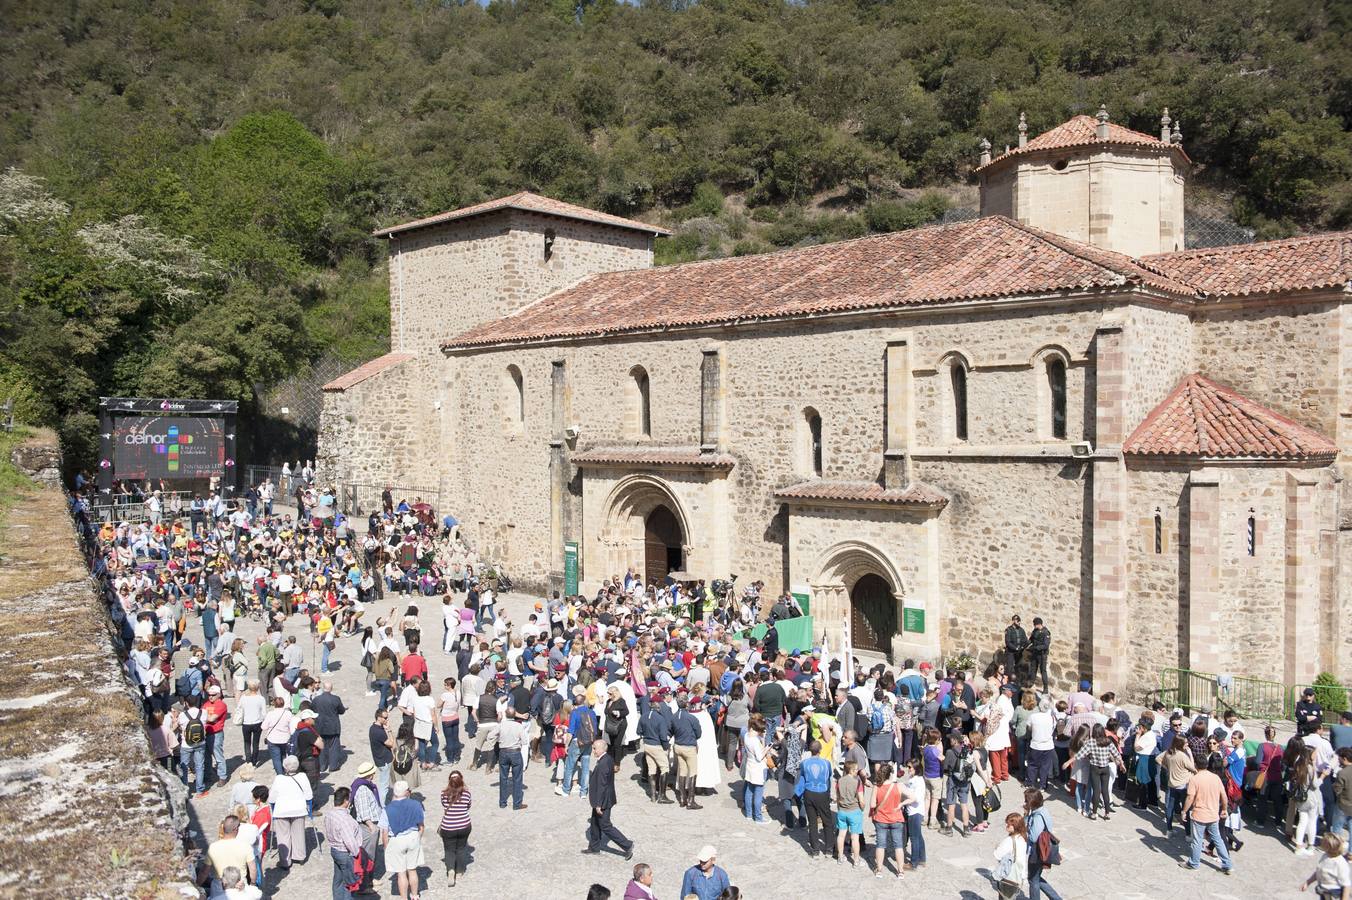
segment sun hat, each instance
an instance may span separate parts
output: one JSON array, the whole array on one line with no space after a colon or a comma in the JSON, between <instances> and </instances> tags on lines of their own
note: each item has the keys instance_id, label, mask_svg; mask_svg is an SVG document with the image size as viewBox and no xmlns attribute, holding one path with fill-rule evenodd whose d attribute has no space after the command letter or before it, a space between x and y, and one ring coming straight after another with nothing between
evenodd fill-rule
<instances>
[{"instance_id":1,"label":"sun hat","mask_svg":"<svg viewBox=\"0 0 1352 900\"><path fill-rule=\"evenodd\" d=\"M711 845L704 845L700 850L697 858L700 863L707 862L715 858L717 854L716 849Z\"/></svg>"}]
</instances>

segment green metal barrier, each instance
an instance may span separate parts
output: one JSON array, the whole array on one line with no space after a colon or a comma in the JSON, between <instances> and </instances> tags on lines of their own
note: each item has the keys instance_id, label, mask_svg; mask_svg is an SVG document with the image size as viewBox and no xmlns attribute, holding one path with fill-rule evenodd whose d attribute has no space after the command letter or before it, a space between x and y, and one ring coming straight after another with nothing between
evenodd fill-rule
<instances>
[{"instance_id":1,"label":"green metal barrier","mask_svg":"<svg viewBox=\"0 0 1352 900\"><path fill-rule=\"evenodd\" d=\"M1286 686L1280 683L1240 676L1224 676L1181 669L1163 669L1161 673L1159 695L1162 703L1190 710L1208 708L1218 715L1226 709L1232 709L1243 718L1258 719L1289 719L1292 711Z\"/></svg>"},{"instance_id":2,"label":"green metal barrier","mask_svg":"<svg viewBox=\"0 0 1352 900\"><path fill-rule=\"evenodd\" d=\"M1352 688L1339 685L1317 684L1296 684L1291 686L1288 696L1288 717L1294 717L1295 704L1300 698L1305 688L1313 688L1316 693L1316 699L1324 709L1324 722L1334 724L1337 720L1337 713L1352 708ZM1342 700L1340 705L1332 699L1340 696Z\"/></svg>"}]
</instances>

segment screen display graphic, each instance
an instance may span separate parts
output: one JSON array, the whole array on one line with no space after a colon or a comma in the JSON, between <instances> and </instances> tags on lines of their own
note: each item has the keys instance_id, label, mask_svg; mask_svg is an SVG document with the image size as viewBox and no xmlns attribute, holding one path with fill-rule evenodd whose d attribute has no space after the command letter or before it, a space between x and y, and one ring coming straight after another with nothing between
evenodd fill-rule
<instances>
[{"instance_id":1,"label":"screen display graphic","mask_svg":"<svg viewBox=\"0 0 1352 900\"><path fill-rule=\"evenodd\" d=\"M115 418L114 437L114 467L118 477L126 479L195 479L221 475L224 467L224 431L222 418L159 416L124 416Z\"/></svg>"}]
</instances>

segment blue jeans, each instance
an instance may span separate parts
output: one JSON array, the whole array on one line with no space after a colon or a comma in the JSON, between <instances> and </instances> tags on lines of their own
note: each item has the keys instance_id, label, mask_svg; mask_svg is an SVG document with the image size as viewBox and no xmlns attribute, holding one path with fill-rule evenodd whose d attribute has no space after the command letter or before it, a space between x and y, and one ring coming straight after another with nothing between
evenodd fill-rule
<instances>
[{"instance_id":1,"label":"blue jeans","mask_svg":"<svg viewBox=\"0 0 1352 900\"><path fill-rule=\"evenodd\" d=\"M267 744L275 774L279 775L284 774L282 763L286 750L286 745L282 744L270 742Z\"/></svg>"},{"instance_id":2,"label":"blue jeans","mask_svg":"<svg viewBox=\"0 0 1352 900\"><path fill-rule=\"evenodd\" d=\"M206 743L210 748L210 757L215 766L218 780L223 783L228 780L228 776L224 746L225 731L213 733L208 732L206 736Z\"/></svg>"},{"instance_id":3,"label":"blue jeans","mask_svg":"<svg viewBox=\"0 0 1352 900\"><path fill-rule=\"evenodd\" d=\"M1180 812L1186 800L1187 788L1176 788L1168 787L1165 804L1165 831L1171 830L1175 812Z\"/></svg>"},{"instance_id":4,"label":"blue jeans","mask_svg":"<svg viewBox=\"0 0 1352 900\"><path fill-rule=\"evenodd\" d=\"M383 679L379 678L372 680L372 687L376 689L379 693L378 711L388 708L391 690L391 683L389 679Z\"/></svg>"},{"instance_id":5,"label":"blue jeans","mask_svg":"<svg viewBox=\"0 0 1352 900\"><path fill-rule=\"evenodd\" d=\"M190 767L195 773L195 793L202 793L205 789L205 753L207 745L205 741L191 748L185 745L180 745L180 756L183 769L183 781L185 785L189 785L188 771Z\"/></svg>"},{"instance_id":6,"label":"blue jeans","mask_svg":"<svg viewBox=\"0 0 1352 900\"><path fill-rule=\"evenodd\" d=\"M421 739L417 739L418 751L418 760L422 763L431 763L435 761L435 753L429 740Z\"/></svg>"},{"instance_id":7,"label":"blue jeans","mask_svg":"<svg viewBox=\"0 0 1352 900\"><path fill-rule=\"evenodd\" d=\"M907 816L906 822L907 836L909 847L908 859L913 866L923 865L926 861L926 850L923 833L923 813L914 813Z\"/></svg>"},{"instance_id":8,"label":"blue jeans","mask_svg":"<svg viewBox=\"0 0 1352 900\"><path fill-rule=\"evenodd\" d=\"M743 800L745 816L756 821L765 821L761 807L764 795L764 785L745 782Z\"/></svg>"},{"instance_id":9,"label":"blue jeans","mask_svg":"<svg viewBox=\"0 0 1352 900\"><path fill-rule=\"evenodd\" d=\"M591 759L590 748L581 748L576 740L569 744L565 758L562 788L566 794L571 793L575 770L578 776L578 796L585 796L588 792Z\"/></svg>"},{"instance_id":10,"label":"blue jeans","mask_svg":"<svg viewBox=\"0 0 1352 900\"><path fill-rule=\"evenodd\" d=\"M356 881L353 858L348 852L331 848L331 854L334 864L334 871L332 883L332 894L333 900L347 900L352 896L347 889L347 885Z\"/></svg>"},{"instance_id":11,"label":"blue jeans","mask_svg":"<svg viewBox=\"0 0 1352 900\"><path fill-rule=\"evenodd\" d=\"M523 784L522 780L524 770L521 750L502 750L499 755L499 806L506 808L509 794L511 794L514 807L519 808L523 801Z\"/></svg>"},{"instance_id":12,"label":"blue jeans","mask_svg":"<svg viewBox=\"0 0 1352 900\"><path fill-rule=\"evenodd\" d=\"M494 611L494 604L489 604L480 608L478 617L475 622L480 628L484 625L491 624L497 620Z\"/></svg>"},{"instance_id":13,"label":"blue jeans","mask_svg":"<svg viewBox=\"0 0 1352 900\"><path fill-rule=\"evenodd\" d=\"M1203 824L1193 821L1191 825L1191 846L1189 866L1195 868L1199 867L1205 839L1209 837L1215 846L1222 862L1222 870L1229 870L1233 866L1226 843L1222 837L1218 822L1207 823Z\"/></svg>"},{"instance_id":14,"label":"blue jeans","mask_svg":"<svg viewBox=\"0 0 1352 900\"><path fill-rule=\"evenodd\" d=\"M446 761L451 764L459 763L462 752L462 746L459 734L459 722L442 722L442 731L444 739L444 748Z\"/></svg>"},{"instance_id":15,"label":"blue jeans","mask_svg":"<svg viewBox=\"0 0 1352 900\"><path fill-rule=\"evenodd\" d=\"M477 727L478 727L476 711L471 708L466 710L465 725L465 734L467 739L473 739L477 734Z\"/></svg>"},{"instance_id":16,"label":"blue jeans","mask_svg":"<svg viewBox=\"0 0 1352 900\"><path fill-rule=\"evenodd\" d=\"M1029 885L1028 894L1029 900L1038 900L1043 895L1052 900L1061 900L1060 895L1049 885L1043 881L1044 866L1030 862L1029 869Z\"/></svg>"},{"instance_id":17,"label":"blue jeans","mask_svg":"<svg viewBox=\"0 0 1352 900\"><path fill-rule=\"evenodd\" d=\"M1352 845L1352 817L1342 811L1336 802L1329 807L1329 833L1341 836L1346 846Z\"/></svg>"},{"instance_id":18,"label":"blue jeans","mask_svg":"<svg viewBox=\"0 0 1352 900\"><path fill-rule=\"evenodd\" d=\"M329 674L330 645L324 641L321 645L321 674Z\"/></svg>"}]
</instances>

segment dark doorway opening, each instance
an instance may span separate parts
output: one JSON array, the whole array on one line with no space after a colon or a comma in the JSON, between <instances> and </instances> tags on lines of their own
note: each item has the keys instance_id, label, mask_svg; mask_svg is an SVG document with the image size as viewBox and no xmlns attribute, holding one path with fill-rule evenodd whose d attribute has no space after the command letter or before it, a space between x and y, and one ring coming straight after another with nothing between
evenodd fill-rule
<instances>
[{"instance_id":1,"label":"dark doorway opening","mask_svg":"<svg viewBox=\"0 0 1352 900\"><path fill-rule=\"evenodd\" d=\"M658 505L648 516L645 522L645 577L648 582L662 584L670 571L681 571L684 567L684 537L680 525L672 511L665 506Z\"/></svg>"},{"instance_id":2,"label":"dark doorway opening","mask_svg":"<svg viewBox=\"0 0 1352 900\"><path fill-rule=\"evenodd\" d=\"M876 574L865 574L851 588L851 622L852 642L856 649L878 653L890 656L892 638L897 632L896 602L888 582Z\"/></svg>"}]
</instances>

